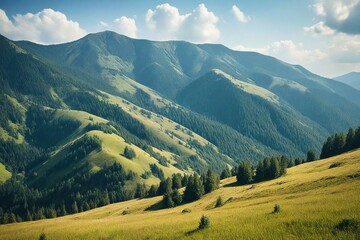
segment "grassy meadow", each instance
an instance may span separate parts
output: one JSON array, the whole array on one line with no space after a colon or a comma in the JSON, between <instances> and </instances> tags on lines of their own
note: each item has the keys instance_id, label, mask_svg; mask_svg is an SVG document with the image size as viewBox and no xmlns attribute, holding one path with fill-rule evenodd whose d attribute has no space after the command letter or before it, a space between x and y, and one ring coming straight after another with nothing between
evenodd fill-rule
<instances>
[{"instance_id":1,"label":"grassy meadow","mask_svg":"<svg viewBox=\"0 0 360 240\"><path fill-rule=\"evenodd\" d=\"M0 233L1 239L38 239L42 231L46 234L47 239L213 239L359 239L360 231L335 231L335 226L343 219L347 217L354 217L360 220L360 150L327 159L300 165L289 169L286 175L277 179L251 185L237 186L234 177L222 181L222 187L205 196L198 201L170 209L156 210L147 210L160 201L163 197L158 197L147 199L139 199L113 204L78 214L53 219L4 225L0 225ZM211 222L210 227L202 230L197 230L199 220L202 215L208 216ZM226 204L218 208L214 207L216 200L220 195ZM275 204L279 204L281 208L280 213L272 213ZM192 209L190 213L181 213L184 208Z\"/></svg>"}]
</instances>

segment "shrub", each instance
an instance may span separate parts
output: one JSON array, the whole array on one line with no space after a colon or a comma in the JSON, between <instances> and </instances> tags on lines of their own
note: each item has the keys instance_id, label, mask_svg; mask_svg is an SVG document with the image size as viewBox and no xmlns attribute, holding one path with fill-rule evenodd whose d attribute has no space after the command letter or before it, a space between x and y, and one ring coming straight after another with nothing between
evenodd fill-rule
<instances>
[{"instance_id":1,"label":"shrub","mask_svg":"<svg viewBox=\"0 0 360 240\"><path fill-rule=\"evenodd\" d=\"M47 238L44 232L42 232L39 237L39 240L46 240Z\"/></svg>"},{"instance_id":2,"label":"shrub","mask_svg":"<svg viewBox=\"0 0 360 240\"><path fill-rule=\"evenodd\" d=\"M208 217L204 215L203 215L200 220L199 223L199 225L198 229L204 229L210 227L210 221L209 217Z\"/></svg>"},{"instance_id":3,"label":"shrub","mask_svg":"<svg viewBox=\"0 0 360 240\"><path fill-rule=\"evenodd\" d=\"M222 198L220 195L217 199L215 206L215 208L217 208L223 206L224 203Z\"/></svg>"},{"instance_id":4,"label":"shrub","mask_svg":"<svg viewBox=\"0 0 360 240\"><path fill-rule=\"evenodd\" d=\"M329 169L341 166L342 165L344 164L340 162L335 162L333 163L329 166Z\"/></svg>"},{"instance_id":5,"label":"shrub","mask_svg":"<svg viewBox=\"0 0 360 240\"><path fill-rule=\"evenodd\" d=\"M182 210L182 213L191 213L191 209L187 208L186 208Z\"/></svg>"},{"instance_id":6,"label":"shrub","mask_svg":"<svg viewBox=\"0 0 360 240\"><path fill-rule=\"evenodd\" d=\"M352 217L347 217L343 219L335 226L336 231L337 230L344 231L354 231L358 230L360 225L358 220L356 218Z\"/></svg>"},{"instance_id":7,"label":"shrub","mask_svg":"<svg viewBox=\"0 0 360 240\"><path fill-rule=\"evenodd\" d=\"M280 211L280 205L279 204L275 204L274 208L273 213L279 213Z\"/></svg>"},{"instance_id":8,"label":"shrub","mask_svg":"<svg viewBox=\"0 0 360 240\"><path fill-rule=\"evenodd\" d=\"M131 159L136 157L136 155L135 151L131 148L126 146L124 150L124 153L123 154L126 158Z\"/></svg>"}]
</instances>

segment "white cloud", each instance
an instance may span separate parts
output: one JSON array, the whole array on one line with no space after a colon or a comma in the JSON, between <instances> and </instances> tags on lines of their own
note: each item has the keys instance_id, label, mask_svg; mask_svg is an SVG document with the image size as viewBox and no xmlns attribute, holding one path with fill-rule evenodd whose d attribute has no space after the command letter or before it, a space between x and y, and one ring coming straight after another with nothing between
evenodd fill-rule
<instances>
[{"instance_id":1,"label":"white cloud","mask_svg":"<svg viewBox=\"0 0 360 240\"><path fill-rule=\"evenodd\" d=\"M236 18L240 23L248 23L246 22L250 21L250 17L245 15L236 5L233 5L232 8L232 12Z\"/></svg>"},{"instance_id":2,"label":"white cloud","mask_svg":"<svg viewBox=\"0 0 360 240\"><path fill-rule=\"evenodd\" d=\"M339 32L344 32L342 33L357 35L355 34L360 34L360 0L317 0L317 3L313 5L317 15L321 16L325 18L324 23L327 26Z\"/></svg>"},{"instance_id":3,"label":"white cloud","mask_svg":"<svg viewBox=\"0 0 360 240\"><path fill-rule=\"evenodd\" d=\"M335 31L327 26L326 26L324 22L321 21L309 27L304 27L305 32L307 32L311 33L315 35L332 35L336 32Z\"/></svg>"},{"instance_id":4,"label":"white cloud","mask_svg":"<svg viewBox=\"0 0 360 240\"><path fill-rule=\"evenodd\" d=\"M135 19L131 18L128 18L124 16L122 16L114 21L114 27L113 27L115 31L121 34L123 34L130 37L136 37L137 35L137 29Z\"/></svg>"},{"instance_id":5,"label":"white cloud","mask_svg":"<svg viewBox=\"0 0 360 240\"><path fill-rule=\"evenodd\" d=\"M273 56L287 62L295 64L301 64L308 63L324 59L327 55L322 51L318 49L309 50L304 47L301 43L297 43L297 44L290 40L283 40L281 41L277 41L272 43L267 46L260 48L247 48L243 46L239 45L234 48L235 50L244 51L251 51L260 52L260 53Z\"/></svg>"},{"instance_id":6,"label":"white cloud","mask_svg":"<svg viewBox=\"0 0 360 240\"><path fill-rule=\"evenodd\" d=\"M193 12L182 15L179 12L177 8L167 3L156 6L155 10L149 9L147 12L145 19L148 27L156 36L162 40L175 39L179 39L197 42L214 42L220 38L220 32L216 25L218 18L214 13L208 10L204 4L200 4Z\"/></svg>"},{"instance_id":7,"label":"white cloud","mask_svg":"<svg viewBox=\"0 0 360 240\"><path fill-rule=\"evenodd\" d=\"M52 9L45 9L35 14L29 13L24 15L18 14L13 17L13 22L9 19L4 11L0 9L0 33L14 40L29 40L38 43L47 44L62 43L78 39L82 37L86 34L86 31L80 27L78 22L67 19L66 15Z\"/></svg>"},{"instance_id":8,"label":"white cloud","mask_svg":"<svg viewBox=\"0 0 360 240\"><path fill-rule=\"evenodd\" d=\"M108 30L112 31L125 35L129 37L136 38L138 29L137 30L136 22L134 18L130 18L125 16L121 16L113 21L111 24L101 21L99 22L98 27L101 31Z\"/></svg>"}]
</instances>

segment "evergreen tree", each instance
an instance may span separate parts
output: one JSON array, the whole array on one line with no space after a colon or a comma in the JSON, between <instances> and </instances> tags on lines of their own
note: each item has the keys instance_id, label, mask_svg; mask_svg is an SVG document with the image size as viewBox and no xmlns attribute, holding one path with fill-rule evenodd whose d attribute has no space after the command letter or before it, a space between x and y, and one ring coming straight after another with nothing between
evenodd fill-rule
<instances>
[{"instance_id":1,"label":"evergreen tree","mask_svg":"<svg viewBox=\"0 0 360 240\"><path fill-rule=\"evenodd\" d=\"M163 195L163 199L162 201L165 208L171 208L175 206L174 200L173 202L171 195L169 194L171 193L166 193Z\"/></svg>"},{"instance_id":2,"label":"evergreen tree","mask_svg":"<svg viewBox=\"0 0 360 240\"><path fill-rule=\"evenodd\" d=\"M184 194L184 201L189 202L191 202L200 199L203 195L205 193L203 184L200 178L197 174L193 174L188 180L187 186L186 186Z\"/></svg>"},{"instance_id":3,"label":"evergreen tree","mask_svg":"<svg viewBox=\"0 0 360 240\"><path fill-rule=\"evenodd\" d=\"M176 206L180 205L182 202L182 197L180 193L180 192L176 189L172 191L171 196L171 197L173 201Z\"/></svg>"},{"instance_id":4,"label":"evergreen tree","mask_svg":"<svg viewBox=\"0 0 360 240\"><path fill-rule=\"evenodd\" d=\"M220 178L221 179L225 179L231 177L231 172L227 166L221 173Z\"/></svg>"},{"instance_id":5,"label":"evergreen tree","mask_svg":"<svg viewBox=\"0 0 360 240\"><path fill-rule=\"evenodd\" d=\"M354 129L352 128L351 127L348 131L346 138L346 142L345 147L346 151L347 151L351 150L355 148L355 138L356 134L354 133L356 133Z\"/></svg>"},{"instance_id":6,"label":"evergreen tree","mask_svg":"<svg viewBox=\"0 0 360 240\"><path fill-rule=\"evenodd\" d=\"M72 205L72 206L71 210L72 209L71 213L74 213L72 214L77 213L79 212L78 206L76 201L74 201Z\"/></svg>"},{"instance_id":7,"label":"evergreen tree","mask_svg":"<svg viewBox=\"0 0 360 240\"><path fill-rule=\"evenodd\" d=\"M214 172L213 171L209 169L207 172L205 179L205 183L204 187L205 193L209 193L218 188L220 183L219 175Z\"/></svg>"},{"instance_id":8,"label":"evergreen tree","mask_svg":"<svg viewBox=\"0 0 360 240\"><path fill-rule=\"evenodd\" d=\"M237 182L242 185L250 183L252 180L253 175L251 162L247 160L245 161L240 162L240 164L238 168L238 173L236 177L237 177Z\"/></svg>"},{"instance_id":9,"label":"evergreen tree","mask_svg":"<svg viewBox=\"0 0 360 240\"><path fill-rule=\"evenodd\" d=\"M126 158L131 159L135 158L136 156L136 155L135 151L131 148L127 146L126 146L124 150L124 153L123 154Z\"/></svg>"},{"instance_id":10,"label":"evergreen tree","mask_svg":"<svg viewBox=\"0 0 360 240\"><path fill-rule=\"evenodd\" d=\"M157 196L158 187L155 185L151 185L151 186L148 192L147 196L149 197L153 197Z\"/></svg>"},{"instance_id":11,"label":"evergreen tree","mask_svg":"<svg viewBox=\"0 0 360 240\"><path fill-rule=\"evenodd\" d=\"M268 169L268 174L266 175L270 177L267 179L274 179L280 176L281 176L280 165L278 159L274 158L271 158L270 161L270 165Z\"/></svg>"},{"instance_id":12,"label":"evergreen tree","mask_svg":"<svg viewBox=\"0 0 360 240\"><path fill-rule=\"evenodd\" d=\"M172 177L172 188L175 189L180 189L182 186L182 177L180 173L176 174L173 174Z\"/></svg>"},{"instance_id":13,"label":"evergreen tree","mask_svg":"<svg viewBox=\"0 0 360 240\"><path fill-rule=\"evenodd\" d=\"M314 150L312 149L310 149L307 154L307 162L311 162L316 160L316 154Z\"/></svg>"}]
</instances>

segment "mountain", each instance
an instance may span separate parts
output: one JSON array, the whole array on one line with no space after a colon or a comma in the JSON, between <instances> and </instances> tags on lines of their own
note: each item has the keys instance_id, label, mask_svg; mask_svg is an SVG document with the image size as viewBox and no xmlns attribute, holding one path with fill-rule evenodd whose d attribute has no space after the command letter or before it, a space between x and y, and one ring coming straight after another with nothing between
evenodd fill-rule
<instances>
[{"instance_id":1,"label":"mountain","mask_svg":"<svg viewBox=\"0 0 360 240\"><path fill-rule=\"evenodd\" d=\"M360 90L360 72L351 72L344 75L339 76L334 78L334 80L344 83L356 89Z\"/></svg>"},{"instance_id":2,"label":"mountain","mask_svg":"<svg viewBox=\"0 0 360 240\"><path fill-rule=\"evenodd\" d=\"M205 173L209 168L218 172L228 167L238 165L241 160L248 159L254 163L263 158L272 155L286 155L292 158L304 158L309 149L314 149L317 153L329 134L360 125L360 91L338 82L318 76L301 67L288 64L271 57L251 52L237 52L220 45L203 44L197 45L181 41L158 42L133 39L110 32L104 32L88 35L76 41L64 44L44 46L24 41L13 41L0 36L0 166L0 182L7 181L0 190L8 193L2 209L10 209L24 218L28 210L40 217L45 208L65 214L65 210L87 209L143 196L145 188L158 184L174 174ZM33 201L31 206L23 204L16 196L25 191ZM74 207L80 198L83 205ZM6 188L13 185L18 192ZM5 204L13 203L17 208Z\"/></svg>"},{"instance_id":3,"label":"mountain","mask_svg":"<svg viewBox=\"0 0 360 240\"><path fill-rule=\"evenodd\" d=\"M100 33L90 34L78 41L57 45L43 46L28 42L16 42L21 46L31 52L63 66L70 66L86 73L90 73L108 84L113 85L125 76L153 89L171 99L175 99L178 92L189 83L202 76L215 68L220 70L236 78L251 83L273 86L266 78L278 78L301 84L305 87L336 94L355 104L360 105L360 95L358 91L336 81L320 77L299 66L291 65L271 57L252 52L244 52L234 51L218 44L201 44L197 45L181 41L156 42L147 40L132 39L109 31Z\"/></svg>"},{"instance_id":4,"label":"mountain","mask_svg":"<svg viewBox=\"0 0 360 240\"><path fill-rule=\"evenodd\" d=\"M312 147L320 148L318 145L321 140L321 135L325 133L324 129L317 124L301 115L290 107L278 96L264 88L238 80L219 70L213 70L190 84L179 93L178 98L179 103L199 113L219 121L230 126L239 132L250 138L254 138L261 143L281 152L285 150L296 155L306 151Z\"/></svg>"}]
</instances>

